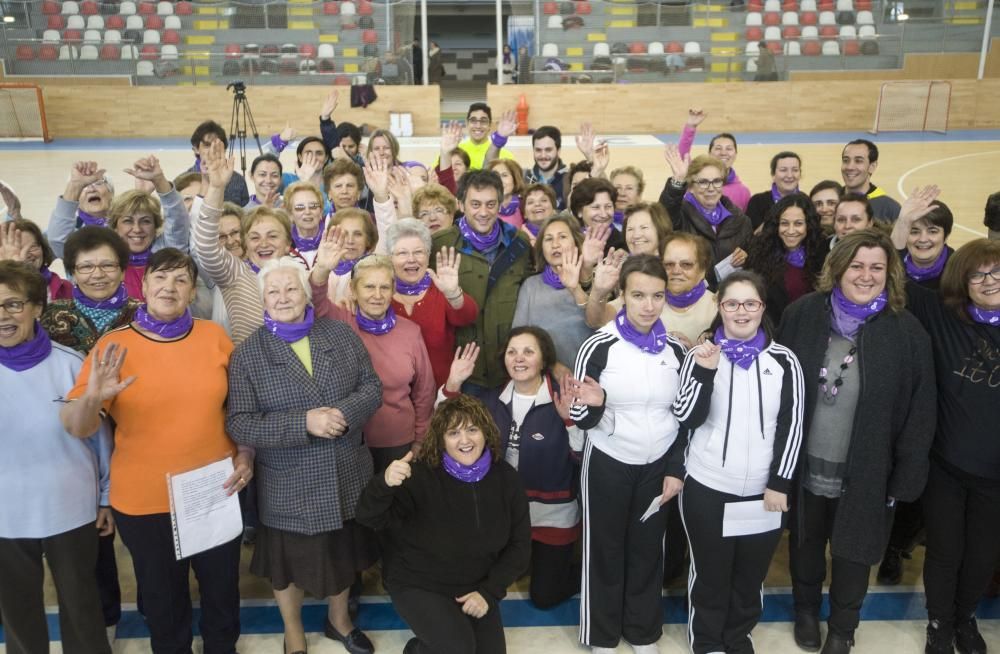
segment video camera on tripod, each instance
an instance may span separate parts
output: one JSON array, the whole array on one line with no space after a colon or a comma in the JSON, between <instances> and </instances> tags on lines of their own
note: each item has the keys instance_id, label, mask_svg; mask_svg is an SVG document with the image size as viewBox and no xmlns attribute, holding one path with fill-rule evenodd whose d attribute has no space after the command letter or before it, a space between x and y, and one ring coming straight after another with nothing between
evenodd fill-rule
<instances>
[{"instance_id":1,"label":"video camera on tripod","mask_svg":"<svg viewBox=\"0 0 1000 654\"><path fill-rule=\"evenodd\" d=\"M246 160L246 141L248 129L256 142L259 154L263 154L261 143L246 93L246 84L240 80L236 80L227 85L226 89L234 91L233 104L229 135L229 153L232 154L238 144L240 156L241 170L245 177L247 167Z\"/></svg>"}]
</instances>

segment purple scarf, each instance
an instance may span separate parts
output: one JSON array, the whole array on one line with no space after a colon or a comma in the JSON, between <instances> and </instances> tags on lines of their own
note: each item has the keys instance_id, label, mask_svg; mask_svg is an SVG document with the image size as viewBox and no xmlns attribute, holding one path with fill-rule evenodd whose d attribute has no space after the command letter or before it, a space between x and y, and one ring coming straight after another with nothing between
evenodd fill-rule
<instances>
[{"instance_id":1,"label":"purple scarf","mask_svg":"<svg viewBox=\"0 0 1000 654\"><path fill-rule=\"evenodd\" d=\"M314 309L311 305L307 305L305 311L302 321L292 323L275 321L266 310L264 313L264 325L268 331L286 343L293 343L302 339L309 335L315 319Z\"/></svg>"},{"instance_id":2,"label":"purple scarf","mask_svg":"<svg viewBox=\"0 0 1000 654\"><path fill-rule=\"evenodd\" d=\"M938 257L930 267L924 268L919 267L913 262L910 254L908 253L902 258L907 276L914 281L919 282L940 277L944 269L950 254L947 247L943 247L941 252Z\"/></svg>"},{"instance_id":3,"label":"purple scarf","mask_svg":"<svg viewBox=\"0 0 1000 654\"><path fill-rule=\"evenodd\" d=\"M152 253L151 248L149 248L144 251L137 253L131 253L130 251L128 265L135 267L145 267L148 263L150 257Z\"/></svg>"},{"instance_id":4,"label":"purple scarf","mask_svg":"<svg viewBox=\"0 0 1000 654\"><path fill-rule=\"evenodd\" d=\"M0 347L0 364L9 369L19 372L30 369L45 360L51 352L52 346L48 333L41 326L38 320L34 320L34 337L12 347Z\"/></svg>"},{"instance_id":5,"label":"purple scarf","mask_svg":"<svg viewBox=\"0 0 1000 654\"><path fill-rule=\"evenodd\" d=\"M94 216L81 209L77 209L77 219L85 226L107 227L107 222L106 218Z\"/></svg>"},{"instance_id":6,"label":"purple scarf","mask_svg":"<svg viewBox=\"0 0 1000 654\"><path fill-rule=\"evenodd\" d=\"M537 237L540 230L540 226L535 224L528 221L525 221L524 225L527 229L532 235L532 236Z\"/></svg>"},{"instance_id":7,"label":"purple scarf","mask_svg":"<svg viewBox=\"0 0 1000 654\"><path fill-rule=\"evenodd\" d=\"M466 241L477 251L482 253L493 249L499 244L501 233L500 220L495 221L494 225L489 234L484 235L477 232L469 225L464 215L458 220L458 226L461 234Z\"/></svg>"},{"instance_id":8,"label":"purple scarf","mask_svg":"<svg viewBox=\"0 0 1000 654\"><path fill-rule=\"evenodd\" d=\"M101 300L93 300L88 297L75 285L73 287L73 297L76 302L90 309L105 310L116 310L124 307L128 299L128 292L123 282L112 296Z\"/></svg>"},{"instance_id":9,"label":"purple scarf","mask_svg":"<svg viewBox=\"0 0 1000 654\"><path fill-rule=\"evenodd\" d=\"M255 274L259 274L261 268L252 262L251 260L247 259L246 262L247 264Z\"/></svg>"},{"instance_id":10,"label":"purple scarf","mask_svg":"<svg viewBox=\"0 0 1000 654\"><path fill-rule=\"evenodd\" d=\"M320 223L316 235L312 237L304 237L299 234L297 227L293 223L292 230L292 237L295 249L301 252L311 252L318 249L325 233L326 219L324 218Z\"/></svg>"},{"instance_id":11,"label":"purple scarf","mask_svg":"<svg viewBox=\"0 0 1000 654\"><path fill-rule=\"evenodd\" d=\"M341 259L340 261L334 269L335 274L342 276L351 272L356 264L361 258L356 259Z\"/></svg>"},{"instance_id":12,"label":"purple scarf","mask_svg":"<svg viewBox=\"0 0 1000 654\"><path fill-rule=\"evenodd\" d=\"M732 215L730 211L724 207L721 197L713 210L706 210L689 190L684 196L684 200L694 207L698 212L712 227L717 229L722 222Z\"/></svg>"},{"instance_id":13,"label":"purple scarf","mask_svg":"<svg viewBox=\"0 0 1000 654\"><path fill-rule=\"evenodd\" d=\"M397 320L395 312L390 304L385 315L382 319L377 320L369 318L362 313L359 308L355 310L355 316L358 327L364 332L375 335L383 335L389 332L395 327Z\"/></svg>"},{"instance_id":14,"label":"purple scarf","mask_svg":"<svg viewBox=\"0 0 1000 654\"><path fill-rule=\"evenodd\" d=\"M776 203L783 197L775 183L772 183L771 190L771 194L772 200ZM798 186L789 194L798 193L799 191Z\"/></svg>"},{"instance_id":15,"label":"purple scarf","mask_svg":"<svg viewBox=\"0 0 1000 654\"><path fill-rule=\"evenodd\" d=\"M725 337L724 328L720 325L715 332L714 341L720 347L722 352L732 364L739 366L745 370L749 370L760 353L766 347L766 336L763 329L759 328L754 336L747 340L730 339Z\"/></svg>"},{"instance_id":16,"label":"purple scarf","mask_svg":"<svg viewBox=\"0 0 1000 654\"><path fill-rule=\"evenodd\" d=\"M789 251L786 251L785 258L786 263L796 268L804 268L806 258L806 254L804 246L800 245L794 249Z\"/></svg>"},{"instance_id":17,"label":"purple scarf","mask_svg":"<svg viewBox=\"0 0 1000 654\"><path fill-rule=\"evenodd\" d=\"M512 195L510 202L500 208L499 212L500 216L509 217L515 214L520 208L520 198L516 195Z\"/></svg>"},{"instance_id":18,"label":"purple scarf","mask_svg":"<svg viewBox=\"0 0 1000 654\"><path fill-rule=\"evenodd\" d=\"M171 321L161 321L148 313L146 303L137 307L133 320L136 324L143 329L168 339L176 339L190 332L193 326L193 318L190 310L186 309L182 315Z\"/></svg>"},{"instance_id":19,"label":"purple scarf","mask_svg":"<svg viewBox=\"0 0 1000 654\"><path fill-rule=\"evenodd\" d=\"M460 481L468 483L473 483L481 481L491 469L492 459L490 449L485 447L483 453L472 465L465 465L459 462L445 452L442 456L442 467L452 477Z\"/></svg>"},{"instance_id":20,"label":"purple scarf","mask_svg":"<svg viewBox=\"0 0 1000 654\"><path fill-rule=\"evenodd\" d=\"M39 272L45 280L47 284L51 283L53 276L52 271L44 264L39 270Z\"/></svg>"},{"instance_id":21,"label":"purple scarf","mask_svg":"<svg viewBox=\"0 0 1000 654\"><path fill-rule=\"evenodd\" d=\"M651 328L649 332L644 334L638 331L629 321L626 315L626 310L622 307L615 319L616 327L621 337L641 350L648 353L655 354L662 352L666 345L667 339L667 332L662 320L658 318Z\"/></svg>"},{"instance_id":22,"label":"purple scarf","mask_svg":"<svg viewBox=\"0 0 1000 654\"><path fill-rule=\"evenodd\" d=\"M686 308L698 302L703 296L708 286L704 279L688 291L677 295L671 294L668 289L666 293L667 304L672 307L677 308Z\"/></svg>"},{"instance_id":23,"label":"purple scarf","mask_svg":"<svg viewBox=\"0 0 1000 654\"><path fill-rule=\"evenodd\" d=\"M996 310L982 309L971 303L967 307L967 311L969 315L975 322L990 326L996 326L1000 325L1000 310Z\"/></svg>"},{"instance_id":24,"label":"purple scarf","mask_svg":"<svg viewBox=\"0 0 1000 654\"><path fill-rule=\"evenodd\" d=\"M561 290L565 288L559 276L549 264L546 265L542 273L542 281L547 285L556 290Z\"/></svg>"},{"instance_id":25,"label":"purple scarf","mask_svg":"<svg viewBox=\"0 0 1000 654\"><path fill-rule=\"evenodd\" d=\"M613 215L613 225L620 231L622 230L624 219L624 213L616 210Z\"/></svg>"},{"instance_id":26,"label":"purple scarf","mask_svg":"<svg viewBox=\"0 0 1000 654\"><path fill-rule=\"evenodd\" d=\"M409 296L414 296L424 292L431 286L432 280L429 272L425 272L425 274L420 280L413 284L408 283L398 278L395 279L395 289L398 293Z\"/></svg>"},{"instance_id":27,"label":"purple scarf","mask_svg":"<svg viewBox=\"0 0 1000 654\"><path fill-rule=\"evenodd\" d=\"M730 185L734 183L738 180L737 176L733 167L731 167L727 175L724 185Z\"/></svg>"},{"instance_id":28,"label":"purple scarf","mask_svg":"<svg viewBox=\"0 0 1000 654\"><path fill-rule=\"evenodd\" d=\"M882 311L888 303L887 291L883 290L880 294L869 303L861 305L852 302L845 297L839 286L835 286L831 294L832 324L833 330L842 337L853 342L863 323L872 316Z\"/></svg>"}]
</instances>

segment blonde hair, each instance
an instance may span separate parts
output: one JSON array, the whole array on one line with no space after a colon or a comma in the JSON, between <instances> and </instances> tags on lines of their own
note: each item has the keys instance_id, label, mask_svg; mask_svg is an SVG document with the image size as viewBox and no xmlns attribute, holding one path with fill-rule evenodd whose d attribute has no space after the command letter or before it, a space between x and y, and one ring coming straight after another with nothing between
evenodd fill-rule
<instances>
[{"instance_id":1,"label":"blonde hair","mask_svg":"<svg viewBox=\"0 0 1000 654\"><path fill-rule=\"evenodd\" d=\"M356 291L356 287L365 273L377 270L385 270L389 275L391 280L395 280L394 268L390 257L383 255L368 255L363 257L357 262L352 270L350 284L353 291Z\"/></svg>"},{"instance_id":2,"label":"blonde hair","mask_svg":"<svg viewBox=\"0 0 1000 654\"><path fill-rule=\"evenodd\" d=\"M292 203L292 197L299 192L309 192L314 195L322 212L324 205L324 199L319 189L313 183L306 181L299 181L291 184L286 188L282 198L282 204L286 211L291 211Z\"/></svg>"},{"instance_id":3,"label":"blonde hair","mask_svg":"<svg viewBox=\"0 0 1000 654\"><path fill-rule=\"evenodd\" d=\"M722 161L715 157L707 154L705 155L700 155L694 158L689 165L688 171L685 180L688 184L692 183L696 175L704 169L708 167L715 167L721 171L724 180L728 175L728 168Z\"/></svg>"},{"instance_id":4,"label":"blonde hair","mask_svg":"<svg viewBox=\"0 0 1000 654\"><path fill-rule=\"evenodd\" d=\"M291 222L287 213L281 209L273 209L266 206L262 205L256 207L246 214L242 222L241 235L244 243L246 242L247 234L252 227L266 218L270 218L276 221L283 229L287 242L289 246L293 245Z\"/></svg>"},{"instance_id":5,"label":"blonde hair","mask_svg":"<svg viewBox=\"0 0 1000 654\"><path fill-rule=\"evenodd\" d=\"M427 203L436 203L444 207L449 214L453 216L457 209L457 203L456 199L447 188L439 184L430 181L428 184L419 189L413 194L412 201L412 208L413 216L417 217L420 205Z\"/></svg>"},{"instance_id":6,"label":"blonde hair","mask_svg":"<svg viewBox=\"0 0 1000 654\"><path fill-rule=\"evenodd\" d=\"M147 192L138 190L130 190L113 199L107 215L107 226L113 230L117 230L117 224L121 218L139 213L149 213L153 218L157 233L162 227L164 222L159 199Z\"/></svg>"}]
</instances>

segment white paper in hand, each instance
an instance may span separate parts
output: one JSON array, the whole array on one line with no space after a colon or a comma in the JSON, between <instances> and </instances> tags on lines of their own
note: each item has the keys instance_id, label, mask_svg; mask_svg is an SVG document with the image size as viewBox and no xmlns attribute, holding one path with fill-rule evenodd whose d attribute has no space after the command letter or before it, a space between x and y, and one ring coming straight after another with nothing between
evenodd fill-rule
<instances>
[{"instance_id":1,"label":"white paper in hand","mask_svg":"<svg viewBox=\"0 0 1000 654\"><path fill-rule=\"evenodd\" d=\"M228 495L223 486L234 470L232 459L227 458L187 472L166 475L171 508L171 517L174 533L175 553L177 560L192 556L232 540L242 533L243 523L237 494Z\"/></svg>"},{"instance_id":2,"label":"white paper in hand","mask_svg":"<svg viewBox=\"0 0 1000 654\"><path fill-rule=\"evenodd\" d=\"M640 522L644 523L646 521L657 512L660 510L661 506L662 494L655 497L645 512L640 518Z\"/></svg>"},{"instance_id":3,"label":"white paper in hand","mask_svg":"<svg viewBox=\"0 0 1000 654\"><path fill-rule=\"evenodd\" d=\"M715 265L716 278L719 283L738 269L732 262L734 256L731 254Z\"/></svg>"},{"instance_id":4,"label":"white paper in hand","mask_svg":"<svg viewBox=\"0 0 1000 654\"><path fill-rule=\"evenodd\" d=\"M758 499L741 502L729 502L724 505L723 530L723 537L728 537L766 533L780 528L783 513L779 511L772 512L765 509L763 500Z\"/></svg>"}]
</instances>

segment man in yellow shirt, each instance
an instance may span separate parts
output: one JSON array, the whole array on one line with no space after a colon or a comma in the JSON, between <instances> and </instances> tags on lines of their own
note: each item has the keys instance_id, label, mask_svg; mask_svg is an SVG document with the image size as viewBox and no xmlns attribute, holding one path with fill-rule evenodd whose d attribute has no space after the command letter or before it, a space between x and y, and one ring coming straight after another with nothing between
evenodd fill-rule
<instances>
[{"instance_id":1,"label":"man in yellow shirt","mask_svg":"<svg viewBox=\"0 0 1000 654\"><path fill-rule=\"evenodd\" d=\"M491 134L492 116L491 108L485 103L477 102L470 105L467 114L468 137L459 143L458 147L467 153L470 159L470 170L478 170L483 168L485 162L498 158L509 159L514 159L514 155L503 147L510 136L516 132L516 119L513 111L505 112L498 122L496 131Z\"/></svg>"}]
</instances>

